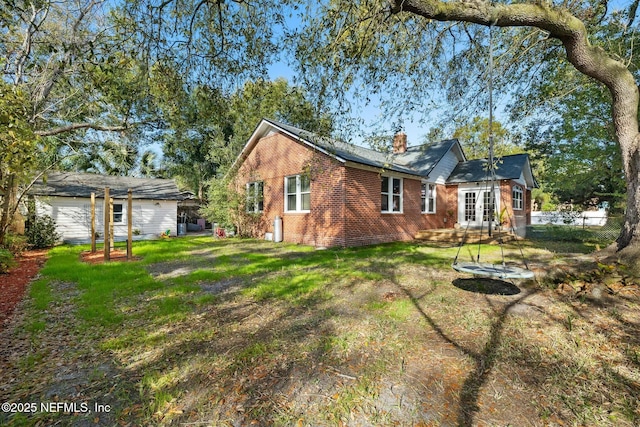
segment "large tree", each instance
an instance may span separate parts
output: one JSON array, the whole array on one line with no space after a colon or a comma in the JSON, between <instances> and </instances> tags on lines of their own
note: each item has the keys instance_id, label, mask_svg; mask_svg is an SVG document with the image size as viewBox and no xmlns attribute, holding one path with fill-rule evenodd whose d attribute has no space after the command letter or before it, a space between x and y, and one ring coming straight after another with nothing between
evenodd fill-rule
<instances>
[{"instance_id":1,"label":"large tree","mask_svg":"<svg viewBox=\"0 0 640 427\"><path fill-rule=\"evenodd\" d=\"M331 133L332 123L328 116L307 100L309 96L300 87L291 86L284 78L271 81L260 79L248 81L232 94L225 94L221 90L201 84L190 89L177 73L165 69L163 78L159 78L154 90L168 128L161 138L165 170L180 180L197 195L199 199L204 200L206 182L224 172L236 157L262 118L271 118L317 132Z\"/></svg>"},{"instance_id":2,"label":"large tree","mask_svg":"<svg viewBox=\"0 0 640 427\"><path fill-rule=\"evenodd\" d=\"M545 165L536 169L537 176L547 190L551 191L558 202L575 204L590 207L605 201L618 213L622 211L626 202L626 188L620 150L617 143L611 113L611 97L606 87L579 72L564 59L557 57L546 60L553 64L544 68L544 75L540 76L525 96L519 96L515 103L512 116L513 122L518 123L525 117L535 117L522 133L528 147L536 158ZM640 54L639 37L636 30L630 26L622 11L618 12L591 34L592 40L622 57L633 58ZM629 69L638 78L637 61L628 61Z\"/></svg>"},{"instance_id":3,"label":"large tree","mask_svg":"<svg viewBox=\"0 0 640 427\"><path fill-rule=\"evenodd\" d=\"M457 127L452 136L460 140L468 160L477 159L486 158L489 148L489 119L478 117L472 119ZM494 154L497 156L503 156L522 152L523 150L513 142L513 138L507 130L497 121L493 121L491 126L492 130L491 134L494 144Z\"/></svg>"},{"instance_id":4,"label":"large tree","mask_svg":"<svg viewBox=\"0 0 640 427\"><path fill-rule=\"evenodd\" d=\"M640 135L638 124L639 91L634 77L624 62L607 53L602 47L591 45L586 25L567 9L560 7L552 7L548 2L538 2L534 4L491 4L482 2L478 4L464 2L448 3L437 1L394 1L392 13L413 13L425 18L443 21L461 21L500 27L523 26L535 27L547 31L549 37L559 40L565 48L568 61L580 72L604 84L608 89L612 98L612 113L616 136L620 146L627 187L627 202L624 226L617 240L618 249L621 250L631 245L640 247Z\"/></svg>"},{"instance_id":5,"label":"large tree","mask_svg":"<svg viewBox=\"0 0 640 427\"><path fill-rule=\"evenodd\" d=\"M427 95L438 87L438 75L450 98L456 92L465 92L478 83L475 79L484 76L485 63L473 59L487 55L487 39L477 28L486 27L500 29L507 37L498 37L497 58L512 62L511 69L519 69L522 74L504 73L496 78L513 84L518 90L525 91L552 54L562 49L565 57L579 72L603 84L610 92L614 132L619 145L627 189L625 223L616 244L618 251L640 246L640 134L638 130L638 86L628 63L615 52L606 52L606 45L592 45L590 35L607 17L606 1L549 1L511 2L412 0L392 0L388 2L335 0L321 6L322 11L300 35L300 43L296 54L307 76L323 75L322 79L310 78L310 83L318 83L318 91L336 81L343 85L357 83L374 92L384 88L405 101L395 104L399 110L411 109L420 111L420 95ZM634 23L637 4L636 0L627 17L629 23Z\"/></svg>"},{"instance_id":6,"label":"large tree","mask_svg":"<svg viewBox=\"0 0 640 427\"><path fill-rule=\"evenodd\" d=\"M30 184L45 170L54 166L60 158L74 152L87 131L124 131L130 129L133 122L145 120L144 96L145 63L136 55L135 42L117 32L108 12L110 2L99 0L11 0L0 5L0 67L2 71L2 108L6 113L0 126L8 128L0 153L5 160L0 175L0 191L2 198L0 217L0 245L3 240L21 197Z\"/></svg>"}]
</instances>

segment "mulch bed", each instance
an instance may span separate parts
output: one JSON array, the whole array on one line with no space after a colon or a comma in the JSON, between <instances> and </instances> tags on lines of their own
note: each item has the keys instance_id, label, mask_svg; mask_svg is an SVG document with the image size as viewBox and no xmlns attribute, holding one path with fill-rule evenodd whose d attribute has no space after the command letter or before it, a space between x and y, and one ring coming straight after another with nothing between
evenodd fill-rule
<instances>
[{"instance_id":1,"label":"mulch bed","mask_svg":"<svg viewBox=\"0 0 640 427\"><path fill-rule=\"evenodd\" d=\"M27 286L37 275L46 260L47 249L43 250L37 250L27 251L22 254L17 261L18 265L5 274L0 274L0 331L4 329L4 325L8 322L16 306L22 299L26 291Z\"/></svg>"},{"instance_id":2,"label":"mulch bed","mask_svg":"<svg viewBox=\"0 0 640 427\"><path fill-rule=\"evenodd\" d=\"M104 263L104 250L100 250L92 254L90 251L82 252L80 256L82 261L87 263L94 264L99 264ZM127 256L126 250L115 249L110 251L110 261L112 262L116 261L120 262L124 262L128 261ZM135 261L140 260L140 257L133 256L131 261Z\"/></svg>"},{"instance_id":3,"label":"mulch bed","mask_svg":"<svg viewBox=\"0 0 640 427\"><path fill-rule=\"evenodd\" d=\"M26 251L17 259L18 265L5 274L0 274L0 330L1 332L13 313L16 306L23 298L28 285L38 274L46 260L47 249L42 250L36 250ZM104 262L104 253L101 251L95 253L83 252L81 256L84 262L95 264ZM110 252L110 261L127 261L126 256L126 250L121 250L117 249ZM133 260L140 260L137 256Z\"/></svg>"}]
</instances>

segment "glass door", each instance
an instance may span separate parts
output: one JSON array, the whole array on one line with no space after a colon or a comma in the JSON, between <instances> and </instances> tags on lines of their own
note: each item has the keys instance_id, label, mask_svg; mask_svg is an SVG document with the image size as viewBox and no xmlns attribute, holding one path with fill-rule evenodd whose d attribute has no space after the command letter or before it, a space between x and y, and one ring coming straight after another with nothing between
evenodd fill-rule
<instances>
[{"instance_id":1,"label":"glass door","mask_svg":"<svg viewBox=\"0 0 640 427\"><path fill-rule=\"evenodd\" d=\"M495 225L497 203L498 203L496 190L492 193L490 189L485 189L474 188L472 189L461 189L458 196L459 208L458 220L461 226L479 227L484 226L488 226L491 220Z\"/></svg>"}]
</instances>

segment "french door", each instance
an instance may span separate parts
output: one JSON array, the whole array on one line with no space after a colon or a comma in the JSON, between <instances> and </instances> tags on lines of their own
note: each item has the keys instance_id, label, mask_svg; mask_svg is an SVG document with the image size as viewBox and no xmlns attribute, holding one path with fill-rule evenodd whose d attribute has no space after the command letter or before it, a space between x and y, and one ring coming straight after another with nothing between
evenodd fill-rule
<instances>
[{"instance_id":1,"label":"french door","mask_svg":"<svg viewBox=\"0 0 640 427\"><path fill-rule=\"evenodd\" d=\"M495 224L498 199L497 198L498 192L494 189L492 201L492 193L490 189L486 188L481 189L475 188L459 189L459 204L458 221L463 226L478 227L483 226L488 226L492 220Z\"/></svg>"}]
</instances>

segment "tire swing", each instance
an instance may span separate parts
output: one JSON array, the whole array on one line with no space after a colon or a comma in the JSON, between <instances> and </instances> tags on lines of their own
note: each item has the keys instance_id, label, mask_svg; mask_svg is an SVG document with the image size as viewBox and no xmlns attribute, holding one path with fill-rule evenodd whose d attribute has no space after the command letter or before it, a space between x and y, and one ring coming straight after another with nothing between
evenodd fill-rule
<instances>
[{"instance_id":1,"label":"tire swing","mask_svg":"<svg viewBox=\"0 0 640 427\"><path fill-rule=\"evenodd\" d=\"M495 185L497 181L495 170L494 145L492 125L493 121L493 51L492 26L489 26L489 82L488 86L489 98L489 154L488 165L485 180L485 193L489 189L489 209L484 207L477 253L473 262L458 262L460 252L466 241L470 221L468 221L455 258L451 266L456 272L472 274L476 276L503 279L534 279L534 272L529 269L520 242L518 245L524 268L506 264L503 243L503 236L501 223L497 222L498 230L497 239L500 247L502 262L498 264L487 262L482 262L480 257L485 216L488 221L488 237L491 237L494 217L498 217L497 206L495 199ZM511 231L515 236L514 221L510 217ZM483 198L479 196L476 201L476 208Z\"/></svg>"}]
</instances>

